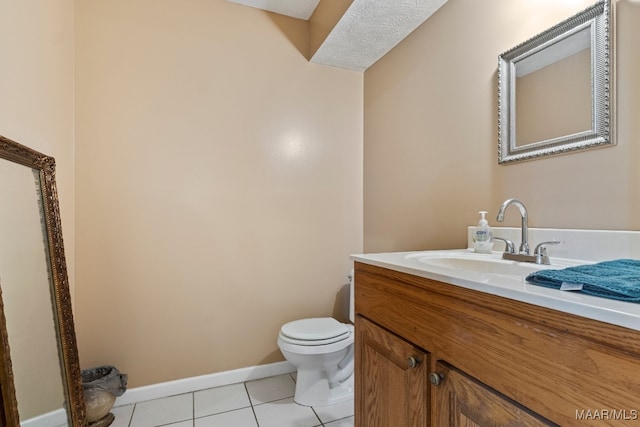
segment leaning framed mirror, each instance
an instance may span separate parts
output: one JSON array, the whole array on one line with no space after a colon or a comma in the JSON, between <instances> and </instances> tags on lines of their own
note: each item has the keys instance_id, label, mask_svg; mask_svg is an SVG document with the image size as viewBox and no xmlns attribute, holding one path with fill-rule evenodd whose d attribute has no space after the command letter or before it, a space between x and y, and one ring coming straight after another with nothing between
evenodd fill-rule
<instances>
[{"instance_id":1,"label":"leaning framed mirror","mask_svg":"<svg viewBox=\"0 0 640 427\"><path fill-rule=\"evenodd\" d=\"M603 0L499 56L498 77L499 163L503 164L614 144L614 37L612 0Z\"/></svg>"},{"instance_id":2,"label":"leaning framed mirror","mask_svg":"<svg viewBox=\"0 0 640 427\"><path fill-rule=\"evenodd\" d=\"M59 205L55 177L55 163L54 159L0 135L0 252L0 373L1 401L0 426L83 426L87 424L72 312L71 301L61 228Z\"/></svg>"}]
</instances>

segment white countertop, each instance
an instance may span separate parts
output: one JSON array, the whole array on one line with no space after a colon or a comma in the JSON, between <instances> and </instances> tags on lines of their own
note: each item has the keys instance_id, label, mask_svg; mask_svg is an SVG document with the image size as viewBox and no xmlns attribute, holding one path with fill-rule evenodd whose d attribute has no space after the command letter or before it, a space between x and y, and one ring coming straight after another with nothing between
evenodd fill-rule
<instances>
[{"instance_id":1,"label":"white countertop","mask_svg":"<svg viewBox=\"0 0 640 427\"><path fill-rule=\"evenodd\" d=\"M500 251L485 255L477 254L467 249L448 251L398 252L351 255L352 260L446 283L453 285L560 311L640 331L640 304L590 296L578 292L557 290L527 283L525 279L527 272L519 275L511 274L490 273L468 270L447 268L423 263L421 259L435 256L477 259L482 256L494 263L504 264L509 263L524 270L543 268L559 268L586 263L590 261L578 261L551 257L551 266L538 266L526 263L517 263L510 261L498 261L501 256Z\"/></svg>"}]
</instances>

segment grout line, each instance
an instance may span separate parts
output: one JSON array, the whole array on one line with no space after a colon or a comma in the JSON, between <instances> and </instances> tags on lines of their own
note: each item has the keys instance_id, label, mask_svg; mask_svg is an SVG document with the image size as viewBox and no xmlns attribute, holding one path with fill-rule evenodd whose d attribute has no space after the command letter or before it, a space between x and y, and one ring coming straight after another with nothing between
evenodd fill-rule
<instances>
[{"instance_id":1,"label":"grout line","mask_svg":"<svg viewBox=\"0 0 640 427\"><path fill-rule=\"evenodd\" d=\"M132 422L137 405L138 404L134 404L129 421L127 425L129 427L131 427Z\"/></svg>"},{"instance_id":2,"label":"grout line","mask_svg":"<svg viewBox=\"0 0 640 427\"><path fill-rule=\"evenodd\" d=\"M192 427L195 427L195 392L193 392L191 393L192 397Z\"/></svg>"},{"instance_id":3,"label":"grout line","mask_svg":"<svg viewBox=\"0 0 640 427\"><path fill-rule=\"evenodd\" d=\"M324 424L323 422L318 415L314 407L312 406L310 407L312 411L320 423L320 426L324 426Z\"/></svg>"},{"instance_id":4,"label":"grout line","mask_svg":"<svg viewBox=\"0 0 640 427\"><path fill-rule=\"evenodd\" d=\"M247 394L252 412L254 416L255 422L256 420L256 425L259 427L260 424L256 415L254 407L253 402L247 388L247 382L243 382L244 387Z\"/></svg>"}]
</instances>

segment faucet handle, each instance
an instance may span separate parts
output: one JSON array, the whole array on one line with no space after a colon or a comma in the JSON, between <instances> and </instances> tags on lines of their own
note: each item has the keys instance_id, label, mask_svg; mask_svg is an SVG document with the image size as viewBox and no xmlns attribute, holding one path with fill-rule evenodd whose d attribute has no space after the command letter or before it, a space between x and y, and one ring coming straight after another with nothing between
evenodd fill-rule
<instances>
[{"instance_id":1,"label":"faucet handle","mask_svg":"<svg viewBox=\"0 0 640 427\"><path fill-rule=\"evenodd\" d=\"M547 241L539 243L535 248L534 253L535 258L536 256L536 264L543 264L547 265L550 264L545 245L556 245L564 242L557 240L552 241Z\"/></svg>"},{"instance_id":2,"label":"faucet handle","mask_svg":"<svg viewBox=\"0 0 640 427\"><path fill-rule=\"evenodd\" d=\"M505 244L505 251L503 252L510 253L515 253L515 246L514 242L508 239L494 236L494 240L499 240L504 242Z\"/></svg>"}]
</instances>

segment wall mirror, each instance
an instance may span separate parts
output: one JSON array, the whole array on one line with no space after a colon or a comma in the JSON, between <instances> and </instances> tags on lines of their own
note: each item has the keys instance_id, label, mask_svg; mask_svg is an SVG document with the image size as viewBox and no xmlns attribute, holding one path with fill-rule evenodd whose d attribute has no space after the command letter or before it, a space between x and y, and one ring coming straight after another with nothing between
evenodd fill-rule
<instances>
[{"instance_id":1,"label":"wall mirror","mask_svg":"<svg viewBox=\"0 0 640 427\"><path fill-rule=\"evenodd\" d=\"M498 73L499 163L503 164L584 149L616 144L613 137L614 75L612 4L610 0L599 2L570 18L500 55Z\"/></svg>"},{"instance_id":2,"label":"wall mirror","mask_svg":"<svg viewBox=\"0 0 640 427\"><path fill-rule=\"evenodd\" d=\"M86 415L71 306L71 302L61 229L58 198L55 180L55 160L0 135L0 352L0 384L1 390L0 425L29 427L48 426L86 426Z\"/></svg>"}]
</instances>

